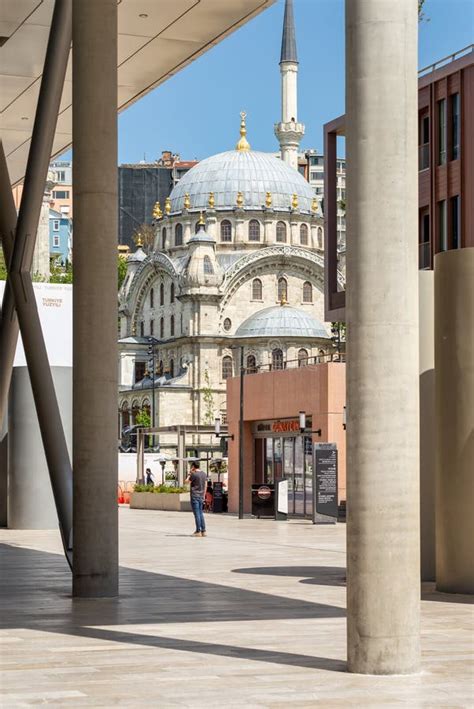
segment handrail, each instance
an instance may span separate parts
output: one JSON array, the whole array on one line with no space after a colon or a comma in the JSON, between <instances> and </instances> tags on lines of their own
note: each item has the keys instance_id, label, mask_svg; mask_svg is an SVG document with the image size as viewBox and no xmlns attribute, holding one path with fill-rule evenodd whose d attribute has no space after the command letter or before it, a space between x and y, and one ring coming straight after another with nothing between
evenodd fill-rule
<instances>
[{"instance_id":1,"label":"handrail","mask_svg":"<svg viewBox=\"0 0 474 709\"><path fill-rule=\"evenodd\" d=\"M329 354L309 356L299 359L285 360L278 365L266 364L248 368L249 367L244 368L245 373L249 375L272 371L283 371L287 369L300 368L328 363L346 363L346 352L335 352Z\"/></svg>"},{"instance_id":2,"label":"handrail","mask_svg":"<svg viewBox=\"0 0 474 709\"><path fill-rule=\"evenodd\" d=\"M474 44L470 44L452 54L448 55L442 59L438 60L434 63L423 68L418 71L418 77L421 77L433 72L438 68L440 68L453 61L466 55L470 52L474 51Z\"/></svg>"}]
</instances>

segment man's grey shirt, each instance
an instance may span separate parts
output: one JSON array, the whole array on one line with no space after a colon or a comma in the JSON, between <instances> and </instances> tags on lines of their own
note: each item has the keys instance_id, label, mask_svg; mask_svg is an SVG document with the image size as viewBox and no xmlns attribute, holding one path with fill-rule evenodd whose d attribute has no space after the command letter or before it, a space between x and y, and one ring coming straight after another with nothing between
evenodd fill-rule
<instances>
[{"instance_id":1,"label":"man's grey shirt","mask_svg":"<svg viewBox=\"0 0 474 709\"><path fill-rule=\"evenodd\" d=\"M190 492L192 497L197 498L204 499L206 489L206 485L207 477L205 472L201 470L196 470L191 472L190 477L191 488Z\"/></svg>"}]
</instances>

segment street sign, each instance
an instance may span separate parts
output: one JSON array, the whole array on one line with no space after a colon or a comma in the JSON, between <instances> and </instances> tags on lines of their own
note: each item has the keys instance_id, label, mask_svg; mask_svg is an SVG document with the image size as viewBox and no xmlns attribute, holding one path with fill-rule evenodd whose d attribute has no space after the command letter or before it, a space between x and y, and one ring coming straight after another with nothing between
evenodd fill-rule
<instances>
[{"instance_id":1,"label":"street sign","mask_svg":"<svg viewBox=\"0 0 474 709\"><path fill-rule=\"evenodd\" d=\"M328 443L314 444L313 461L313 523L336 523L338 514L337 477L338 476L337 465L338 461L336 444Z\"/></svg>"}]
</instances>

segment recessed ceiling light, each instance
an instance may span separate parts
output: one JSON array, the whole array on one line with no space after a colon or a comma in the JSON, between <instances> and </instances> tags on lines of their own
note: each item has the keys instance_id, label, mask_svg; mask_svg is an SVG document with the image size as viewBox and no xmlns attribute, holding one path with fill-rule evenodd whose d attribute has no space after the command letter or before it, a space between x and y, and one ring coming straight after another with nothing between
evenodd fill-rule
<instances>
[{"instance_id":1,"label":"recessed ceiling light","mask_svg":"<svg viewBox=\"0 0 474 709\"><path fill-rule=\"evenodd\" d=\"M143 18L148 18L148 14L144 13L142 13L138 15L140 16L138 17Z\"/></svg>"}]
</instances>

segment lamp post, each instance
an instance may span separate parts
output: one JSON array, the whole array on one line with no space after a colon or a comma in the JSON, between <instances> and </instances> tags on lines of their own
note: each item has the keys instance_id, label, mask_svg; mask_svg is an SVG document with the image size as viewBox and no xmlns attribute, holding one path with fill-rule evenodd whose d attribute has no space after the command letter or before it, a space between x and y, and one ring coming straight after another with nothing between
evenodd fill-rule
<instances>
[{"instance_id":1,"label":"lamp post","mask_svg":"<svg viewBox=\"0 0 474 709\"><path fill-rule=\"evenodd\" d=\"M152 382L152 428L156 427L155 426L155 347L159 342L156 338L152 337L148 337L148 355L151 356L152 360L151 376Z\"/></svg>"}]
</instances>

